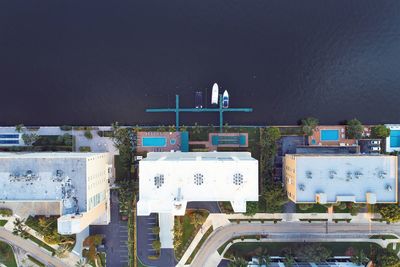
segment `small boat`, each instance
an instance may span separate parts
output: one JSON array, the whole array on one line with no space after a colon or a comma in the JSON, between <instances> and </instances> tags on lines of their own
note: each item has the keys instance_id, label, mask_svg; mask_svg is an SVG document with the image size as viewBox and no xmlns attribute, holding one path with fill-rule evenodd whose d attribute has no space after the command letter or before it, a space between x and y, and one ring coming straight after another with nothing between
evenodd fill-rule
<instances>
[{"instance_id":1,"label":"small boat","mask_svg":"<svg viewBox=\"0 0 400 267\"><path fill-rule=\"evenodd\" d=\"M223 98L222 102L223 102L222 104L223 108L228 108L229 106L229 95L226 89L223 94Z\"/></svg>"},{"instance_id":2,"label":"small boat","mask_svg":"<svg viewBox=\"0 0 400 267\"><path fill-rule=\"evenodd\" d=\"M217 83L214 83L214 84L212 88L211 104L218 104L219 92L219 88Z\"/></svg>"},{"instance_id":3,"label":"small boat","mask_svg":"<svg viewBox=\"0 0 400 267\"><path fill-rule=\"evenodd\" d=\"M197 91L195 94L195 107L200 109L203 108L203 93L201 91Z\"/></svg>"}]
</instances>

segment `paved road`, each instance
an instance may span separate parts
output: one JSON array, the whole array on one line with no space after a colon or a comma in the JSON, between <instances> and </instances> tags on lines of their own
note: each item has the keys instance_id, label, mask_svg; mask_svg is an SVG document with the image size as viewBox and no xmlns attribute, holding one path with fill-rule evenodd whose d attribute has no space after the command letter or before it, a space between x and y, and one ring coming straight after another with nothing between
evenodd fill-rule
<instances>
[{"instance_id":1,"label":"paved road","mask_svg":"<svg viewBox=\"0 0 400 267\"><path fill-rule=\"evenodd\" d=\"M233 237L237 236L253 234L268 234L279 233L281 237L287 237L293 239L293 237L302 238L305 240L317 237L326 239L329 238L346 239L366 237L371 234L388 234L392 233L400 235L400 224L394 224L372 223L370 229L370 224L360 223L325 223L315 222L311 223L295 222L281 222L277 224L231 224L217 229L206 241L202 246L192 264L195 267L200 267L207 266L207 259L221 246L227 241Z\"/></svg>"},{"instance_id":2,"label":"paved road","mask_svg":"<svg viewBox=\"0 0 400 267\"><path fill-rule=\"evenodd\" d=\"M16 236L11 233L3 228L0 228L0 239L4 239L7 242L14 246L21 248L27 252L32 255L35 255L35 259L36 258L42 262L47 264L51 264L55 266L66 267L70 266L66 264L60 260L48 254L35 244L18 236ZM72 267L75 263L71 263Z\"/></svg>"}]
</instances>

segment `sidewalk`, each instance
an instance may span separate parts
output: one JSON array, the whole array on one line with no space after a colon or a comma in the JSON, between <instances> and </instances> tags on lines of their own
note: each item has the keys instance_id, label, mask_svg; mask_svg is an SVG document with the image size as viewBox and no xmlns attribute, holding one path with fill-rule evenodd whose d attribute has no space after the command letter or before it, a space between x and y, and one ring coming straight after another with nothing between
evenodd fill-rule
<instances>
[{"instance_id":1,"label":"sidewalk","mask_svg":"<svg viewBox=\"0 0 400 267\"><path fill-rule=\"evenodd\" d=\"M228 220L279 220L288 222L295 221L305 220L312 219L310 220L317 219L327 219L328 221L332 221L338 219L340 220L351 219L351 222L365 223L369 223L372 221L369 219L380 219L381 215L377 213L372 215L368 213L359 213L358 215L354 216L348 213L276 213L272 214L268 213L258 213L253 216L248 216L241 214L224 214Z\"/></svg>"},{"instance_id":2,"label":"sidewalk","mask_svg":"<svg viewBox=\"0 0 400 267\"><path fill-rule=\"evenodd\" d=\"M30 226L25 225L26 228L28 233L45 243L49 246L56 250L60 247L57 245L48 244L48 243L44 241L43 236L41 235L36 231L29 227ZM81 258L72 252L72 251L67 254L67 257L63 258L58 258L66 264L75 263ZM12 233L12 232L14 228L14 221L17 217L13 216L9 218L8 222L4 225L4 229ZM36 242L35 245L37 245Z\"/></svg>"},{"instance_id":3,"label":"sidewalk","mask_svg":"<svg viewBox=\"0 0 400 267\"><path fill-rule=\"evenodd\" d=\"M302 219L326 219L331 222L335 219L351 219L350 223L362 223L385 224L385 222L370 222L371 214L367 213L359 213L356 217L348 213L277 213L273 214L259 213L252 216L248 216L241 214L224 214L210 214L203 225L202 230L198 232L179 262L177 266L181 267L186 266L186 262L204 235L211 225L213 226L214 232L226 225L235 224L229 220L241 220L250 221L255 224L257 223L261 223L261 220L268 220L272 223L272 220L279 220L285 222L298 222ZM395 240L365 239L353 239L358 242L373 242L385 247L390 243L396 242ZM212 262L218 262L223 258L218 253L214 253L211 257ZM288 240L283 238L271 240L271 236L267 241L279 242L279 240L284 242ZM380 218L380 214L374 214L371 218ZM254 242L266 242L266 240L254 240ZM396 241L400 243L400 238Z\"/></svg>"}]
</instances>

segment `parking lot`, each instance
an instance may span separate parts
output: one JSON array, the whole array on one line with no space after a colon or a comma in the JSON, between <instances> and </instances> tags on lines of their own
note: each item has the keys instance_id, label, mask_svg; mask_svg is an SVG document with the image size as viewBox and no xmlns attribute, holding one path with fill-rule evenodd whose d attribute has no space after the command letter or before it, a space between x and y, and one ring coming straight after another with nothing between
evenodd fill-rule
<instances>
[{"instance_id":1,"label":"parking lot","mask_svg":"<svg viewBox=\"0 0 400 267\"><path fill-rule=\"evenodd\" d=\"M128 249L127 244L128 236L128 232L127 221L120 221L119 210L118 192L112 189L111 194L111 221L109 225L103 226L98 225L90 226L90 235L96 234L100 234L105 235L105 251L107 255L107 266L124 267L128 265Z\"/></svg>"},{"instance_id":2,"label":"parking lot","mask_svg":"<svg viewBox=\"0 0 400 267\"><path fill-rule=\"evenodd\" d=\"M156 214L152 214L149 216L137 216L137 250L138 256L141 262L149 266L167 267L176 266L176 261L174 255L173 249L161 249L161 253L160 257L156 260L151 260L147 257L157 255L155 251L152 247L152 242L158 238L152 231L153 227L158 226L158 217Z\"/></svg>"}]
</instances>

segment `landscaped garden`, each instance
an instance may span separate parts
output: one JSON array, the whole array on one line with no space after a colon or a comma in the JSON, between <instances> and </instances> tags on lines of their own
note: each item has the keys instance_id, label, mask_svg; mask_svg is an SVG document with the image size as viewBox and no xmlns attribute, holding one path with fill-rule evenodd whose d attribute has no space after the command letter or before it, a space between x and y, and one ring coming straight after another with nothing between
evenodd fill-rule
<instances>
[{"instance_id":1,"label":"landscaped garden","mask_svg":"<svg viewBox=\"0 0 400 267\"><path fill-rule=\"evenodd\" d=\"M47 244L63 246L68 250L72 250L75 244L75 235L62 235L58 233L57 226L57 216L51 216L47 217L38 215L33 217L29 216L25 223L28 226L43 236L43 239Z\"/></svg>"},{"instance_id":2,"label":"landscaped garden","mask_svg":"<svg viewBox=\"0 0 400 267\"><path fill-rule=\"evenodd\" d=\"M181 258L188 247L206 219L209 213L208 211L202 210L187 210L185 216L179 216L175 217L174 234L174 243L175 255L178 260Z\"/></svg>"},{"instance_id":3,"label":"landscaped garden","mask_svg":"<svg viewBox=\"0 0 400 267\"><path fill-rule=\"evenodd\" d=\"M331 257L336 256L343 256L356 257L361 251L368 259L377 260L381 260L384 255L388 252L375 243L359 242L361 243L345 242L332 242L310 243L292 243L270 242L263 243L257 242L240 242L232 245L227 251L224 256L228 258L239 257L249 260L253 257L263 256L269 256L291 257L305 261L316 262L322 262Z\"/></svg>"},{"instance_id":4,"label":"landscaped garden","mask_svg":"<svg viewBox=\"0 0 400 267\"><path fill-rule=\"evenodd\" d=\"M3 264L8 267L17 267L17 265L15 257L12 249L10 245L4 242L0 241L0 263Z\"/></svg>"},{"instance_id":5,"label":"landscaped garden","mask_svg":"<svg viewBox=\"0 0 400 267\"><path fill-rule=\"evenodd\" d=\"M311 204L296 204L296 213L326 213L328 208L323 205L318 204L314 204L310 203Z\"/></svg>"}]
</instances>

